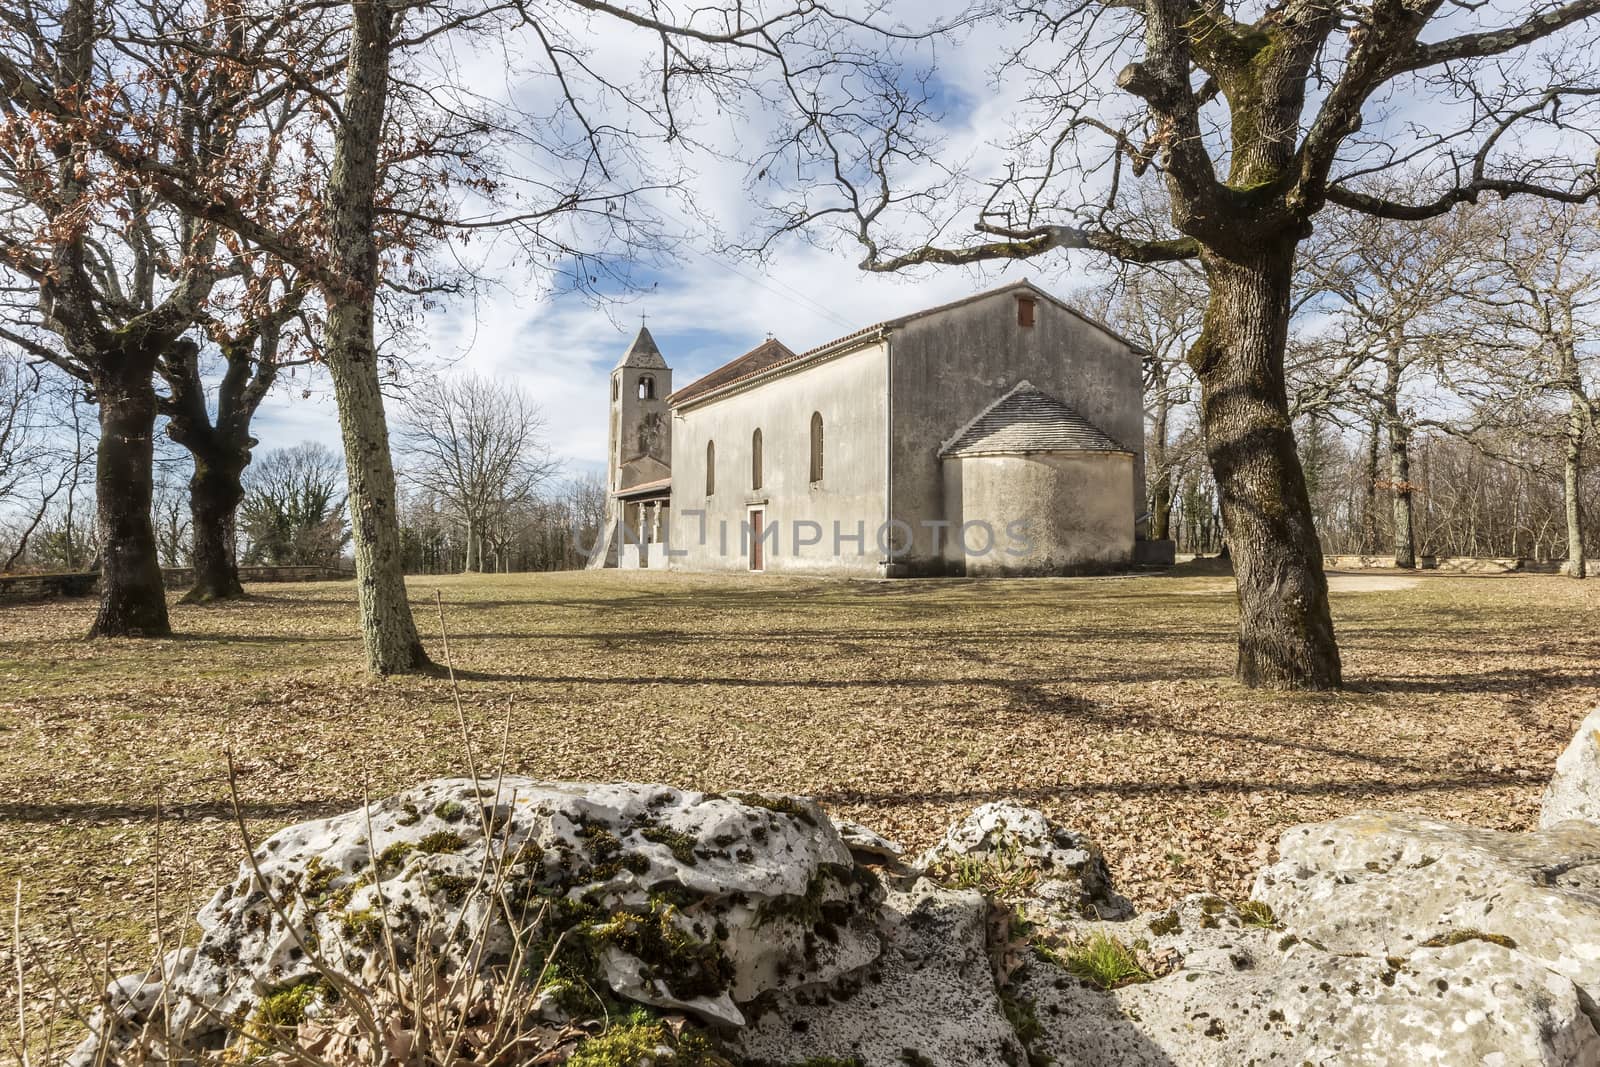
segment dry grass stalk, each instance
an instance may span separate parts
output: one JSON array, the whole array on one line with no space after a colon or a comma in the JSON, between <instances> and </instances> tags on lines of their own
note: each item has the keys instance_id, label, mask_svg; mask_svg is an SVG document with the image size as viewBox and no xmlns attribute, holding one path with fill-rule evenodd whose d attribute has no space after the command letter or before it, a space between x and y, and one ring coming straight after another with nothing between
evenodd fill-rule
<instances>
[{"instance_id":1,"label":"dry grass stalk","mask_svg":"<svg viewBox=\"0 0 1600 1067\"><path fill-rule=\"evenodd\" d=\"M17 883L12 928L18 989L16 1054L19 1067L34 1067L59 1051L66 1024L74 1022L101 1039L86 1067L529 1067L565 1063L584 1042L623 1026L670 1042L684 1033L687 1020L680 1016L661 1018L641 1008L626 1020L605 1013L608 997L586 990L603 1011L595 1019L574 1019L551 1002L548 983L568 932L552 930L548 904L531 913L513 904L506 890L508 870L521 861L521 850L508 857L503 827L492 826L487 812L500 807L500 772L495 775L494 805L479 808L486 841L500 834L501 848L489 847L446 940L456 939L469 913L481 913L476 927L464 933L468 946L459 963L449 964L431 949L436 930L426 925L415 931L414 943L399 945L388 921L380 921L382 950L353 975L302 934L290 914L293 903L269 891L240 797L238 764L230 747L225 753L233 818L250 872L271 911L317 974L264 996L244 1018L220 1017L192 998L180 1003L172 992L172 980L181 964L187 923L169 949L166 934L169 917L161 913L159 824L154 882L157 961L147 972L122 982L154 993L154 1003L132 1023L114 1009L109 957L101 963L103 993L91 1014L47 1012L37 1042L29 1038L27 988L28 961L42 962L23 937L23 885ZM443 604L438 602L441 642L470 779L481 783L451 656ZM513 943L508 959L489 963L489 925L497 915L505 920ZM379 915L389 916L375 850L369 849L369 874L376 888ZM55 974L42 970L54 993L52 1007L69 1002ZM364 788L367 840L374 840L369 795ZM501 770L505 765L510 710L502 727ZM719 1059L704 1049L694 1063L713 1064ZM490 901L495 907L472 909L473 901ZM74 938L78 955L88 958L82 941Z\"/></svg>"}]
</instances>

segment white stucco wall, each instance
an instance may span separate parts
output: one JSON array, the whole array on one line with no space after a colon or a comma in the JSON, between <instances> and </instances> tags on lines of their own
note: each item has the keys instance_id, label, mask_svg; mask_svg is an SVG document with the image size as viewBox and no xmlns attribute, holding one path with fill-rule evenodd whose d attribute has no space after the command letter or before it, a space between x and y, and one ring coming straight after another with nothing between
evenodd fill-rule
<instances>
[{"instance_id":1,"label":"white stucco wall","mask_svg":"<svg viewBox=\"0 0 1600 1067\"><path fill-rule=\"evenodd\" d=\"M741 530L753 508L762 508L767 525L777 525L776 542L767 540L766 571L877 574L881 554L874 542L886 510L886 357L883 343L877 343L703 404L679 407L673 421L673 499L670 567L691 570L749 570L748 549L741 545ZM813 411L823 415L824 477L818 485L809 483L810 428ZM759 427L763 434L764 467L762 489L751 489L752 432ZM715 491L708 500L705 491L706 442L715 442L716 468ZM864 546L852 539L859 528L865 535ZM819 536L819 544L796 544Z\"/></svg>"},{"instance_id":2,"label":"white stucco wall","mask_svg":"<svg viewBox=\"0 0 1600 1067\"><path fill-rule=\"evenodd\" d=\"M1133 498L1128 489L1133 477L1133 457L1127 453L1063 452L946 457L942 466L944 489L951 526L943 546L948 568L974 576L1086 573L1124 566L1131 560L1134 542Z\"/></svg>"},{"instance_id":3,"label":"white stucco wall","mask_svg":"<svg viewBox=\"0 0 1600 1067\"><path fill-rule=\"evenodd\" d=\"M1089 322L1041 297L1035 301L1035 325L1026 328L1018 324L1015 291L1011 289L905 324L892 335L893 513L916 526L922 517L950 517L939 449L954 433L1023 379L1070 405L1133 454L1131 482L1124 489L1128 499L1128 541L1133 541L1133 516L1143 509L1143 412L1141 358L1135 351ZM945 569L932 532L919 527L913 549L901 562L905 573L930 573ZM1018 513L1005 516L1007 521L1026 516L1033 506L1020 490L1011 502Z\"/></svg>"}]
</instances>

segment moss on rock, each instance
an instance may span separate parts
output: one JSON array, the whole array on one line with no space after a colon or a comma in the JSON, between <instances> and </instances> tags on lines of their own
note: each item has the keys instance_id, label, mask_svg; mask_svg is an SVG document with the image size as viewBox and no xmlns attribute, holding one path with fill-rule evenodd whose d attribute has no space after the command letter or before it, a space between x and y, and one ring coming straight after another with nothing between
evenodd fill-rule
<instances>
[{"instance_id":1,"label":"moss on rock","mask_svg":"<svg viewBox=\"0 0 1600 1067\"><path fill-rule=\"evenodd\" d=\"M309 1010L325 992L321 978L308 978L283 987L262 997L257 1006L253 1016L253 1022L257 1027L273 1029L294 1027L305 1021Z\"/></svg>"},{"instance_id":2,"label":"moss on rock","mask_svg":"<svg viewBox=\"0 0 1600 1067\"><path fill-rule=\"evenodd\" d=\"M466 844L465 840L458 834L452 831L436 831L425 836L418 841L415 846L416 851L426 854L437 854L459 852Z\"/></svg>"},{"instance_id":3,"label":"moss on rock","mask_svg":"<svg viewBox=\"0 0 1600 1067\"><path fill-rule=\"evenodd\" d=\"M1517 942L1509 936L1485 932L1477 929L1467 928L1439 934L1423 942L1421 947L1434 948L1449 947L1475 940L1494 944L1507 949L1517 949Z\"/></svg>"}]
</instances>

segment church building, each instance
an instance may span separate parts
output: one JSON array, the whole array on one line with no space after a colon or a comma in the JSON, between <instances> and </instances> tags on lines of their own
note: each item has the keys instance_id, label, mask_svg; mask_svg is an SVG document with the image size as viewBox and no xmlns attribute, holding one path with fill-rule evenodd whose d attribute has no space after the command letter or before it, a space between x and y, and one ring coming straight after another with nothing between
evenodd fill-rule
<instances>
[{"instance_id":1,"label":"church building","mask_svg":"<svg viewBox=\"0 0 1600 1067\"><path fill-rule=\"evenodd\" d=\"M674 393L667 361L644 328L612 372L609 451L610 528L591 557L591 567L844 574L861 576L1073 574L1117 569L1133 562L1144 500L1141 348L1029 282L1019 282L934 308L887 320L798 354L772 338Z\"/></svg>"}]
</instances>

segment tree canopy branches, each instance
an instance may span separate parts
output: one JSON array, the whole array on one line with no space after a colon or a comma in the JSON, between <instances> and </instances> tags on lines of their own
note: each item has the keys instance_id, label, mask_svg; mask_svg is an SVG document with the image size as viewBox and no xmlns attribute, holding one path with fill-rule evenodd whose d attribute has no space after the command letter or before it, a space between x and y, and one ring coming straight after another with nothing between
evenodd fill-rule
<instances>
[{"instance_id":1,"label":"tree canopy branches","mask_svg":"<svg viewBox=\"0 0 1600 1067\"><path fill-rule=\"evenodd\" d=\"M862 246L866 269L1033 258L1059 248L1092 250L1117 261L1148 264L1195 253L1193 239L1223 251L1271 230L1302 231L1326 202L1395 219L1422 219L1486 195L1535 195L1577 203L1600 193L1593 157L1551 151L1547 134L1596 143L1600 0L1528 5L1382 1L1367 5L1295 0L1267 4L1148 0L1124 3L1011 0L995 12L1023 32L1003 47L995 82L1015 88L1014 133L965 167L946 162L926 103L820 110L805 175L834 191L778 204L773 225L787 232L820 226ZM1124 232L1128 190L1146 176L1160 179L1173 206L1170 231L1138 240ZM1422 179L1407 195L1375 196L1365 180L1396 167ZM952 240L945 234L963 218L974 237Z\"/></svg>"}]
</instances>

